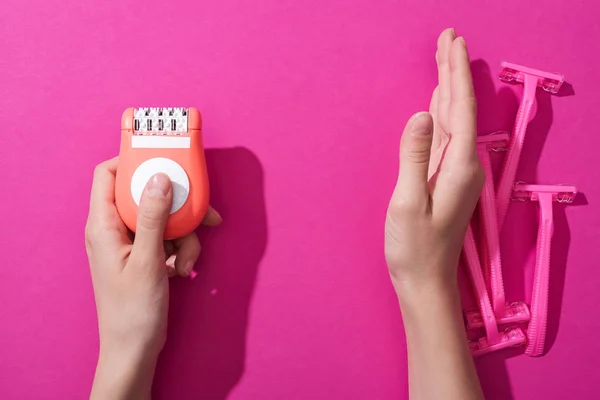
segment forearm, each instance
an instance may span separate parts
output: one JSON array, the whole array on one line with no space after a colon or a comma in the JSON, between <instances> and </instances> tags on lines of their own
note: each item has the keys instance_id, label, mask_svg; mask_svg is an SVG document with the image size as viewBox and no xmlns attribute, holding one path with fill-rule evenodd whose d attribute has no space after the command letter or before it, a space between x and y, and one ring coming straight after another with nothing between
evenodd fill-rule
<instances>
[{"instance_id":1,"label":"forearm","mask_svg":"<svg viewBox=\"0 0 600 400\"><path fill-rule=\"evenodd\" d=\"M460 298L456 284L434 283L420 286L406 284L398 290L400 303L407 339L410 398L414 400L431 399L484 399L468 345L461 313Z\"/></svg>"},{"instance_id":2,"label":"forearm","mask_svg":"<svg viewBox=\"0 0 600 400\"><path fill-rule=\"evenodd\" d=\"M101 350L91 393L90 399L95 400L112 399L110 400L150 399L151 395L151 391L157 357L155 356L146 354L142 351L130 351L128 348L121 351L117 350Z\"/></svg>"}]
</instances>

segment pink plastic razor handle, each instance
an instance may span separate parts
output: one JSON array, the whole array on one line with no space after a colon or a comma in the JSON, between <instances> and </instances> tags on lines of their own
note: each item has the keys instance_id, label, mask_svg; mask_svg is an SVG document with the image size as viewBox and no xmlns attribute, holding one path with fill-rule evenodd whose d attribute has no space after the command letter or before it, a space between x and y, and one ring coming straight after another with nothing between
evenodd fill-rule
<instances>
[{"instance_id":1,"label":"pink plastic razor handle","mask_svg":"<svg viewBox=\"0 0 600 400\"><path fill-rule=\"evenodd\" d=\"M525 303L521 302L506 304L502 272L502 265L500 251L499 232L497 222L493 173L490 155L489 151L505 151L508 141L508 132L497 132L492 134L478 137L477 150L486 176L484 185L479 202L479 207L481 218L482 232L484 239L481 244L481 261L486 281L490 290L492 304L498 324L514 324L529 321L530 317L529 309ZM465 313L468 329L479 328L483 326L483 320L480 313L476 310L470 310Z\"/></svg>"},{"instance_id":2,"label":"pink plastic razor handle","mask_svg":"<svg viewBox=\"0 0 600 400\"><path fill-rule=\"evenodd\" d=\"M522 345L525 341L525 337L520 328L514 328L504 332L499 332L494 314L487 291L472 229L469 225L466 235L463 247L463 251L469 273L479 307L482 323L486 331L486 337L478 340L469 344L473 356L477 357L498 350L510 347Z\"/></svg>"},{"instance_id":3,"label":"pink plastic razor handle","mask_svg":"<svg viewBox=\"0 0 600 400\"><path fill-rule=\"evenodd\" d=\"M508 141L508 134L504 132L494 134L485 136L478 138L477 150L485 175L484 186L479 200L482 228L484 239L482 243L482 264L485 271L489 271L490 290L492 298L492 306L497 317L502 315L506 306L505 295L502 273L502 267L500 251L499 233L496 210L494 183L492 166L489 152L493 150L498 151L506 149Z\"/></svg>"},{"instance_id":4,"label":"pink plastic razor handle","mask_svg":"<svg viewBox=\"0 0 600 400\"><path fill-rule=\"evenodd\" d=\"M524 332L519 328L512 328L502 333L501 340L500 342L492 345L488 343L485 337L479 339L478 341L472 342L469 345L471 352L474 357L478 357L502 349L512 347L517 347L522 345L525 343L526 339Z\"/></svg>"},{"instance_id":5,"label":"pink plastic razor handle","mask_svg":"<svg viewBox=\"0 0 600 400\"><path fill-rule=\"evenodd\" d=\"M524 302L517 302L507 305L501 317L497 318L498 325L506 325L517 324L529 321L531 317L529 309ZM469 310L464 312L467 323L467 328L472 330L484 327L483 319L479 310Z\"/></svg>"},{"instance_id":6,"label":"pink plastic razor handle","mask_svg":"<svg viewBox=\"0 0 600 400\"><path fill-rule=\"evenodd\" d=\"M471 226L469 224L463 246L463 250L469 274L471 280L482 318L482 321L486 331L487 341L490 344L495 344L500 342L500 336L497 327L496 321L485 284L477 250L476 244Z\"/></svg>"},{"instance_id":7,"label":"pink plastic razor handle","mask_svg":"<svg viewBox=\"0 0 600 400\"><path fill-rule=\"evenodd\" d=\"M554 226L553 219L553 202L571 203L578 190L573 186L560 186L516 184L514 187L513 198L520 201L530 200L539 202L540 210L540 219L538 231L535 269L531 307L531 321L527 331L528 343L525 353L530 356L539 356L543 354L547 324L550 268L551 244Z\"/></svg>"},{"instance_id":8,"label":"pink plastic razor handle","mask_svg":"<svg viewBox=\"0 0 600 400\"><path fill-rule=\"evenodd\" d=\"M497 203L498 223L501 231L507 213L521 153L528 123L534 116L533 109L536 103L536 90L538 86L551 93L557 93L564 81L563 75L544 72L515 64L504 62L501 65L500 79L507 82L518 82L524 85L522 100L517 115L513 132L511 136L500 179L497 192Z\"/></svg>"}]
</instances>

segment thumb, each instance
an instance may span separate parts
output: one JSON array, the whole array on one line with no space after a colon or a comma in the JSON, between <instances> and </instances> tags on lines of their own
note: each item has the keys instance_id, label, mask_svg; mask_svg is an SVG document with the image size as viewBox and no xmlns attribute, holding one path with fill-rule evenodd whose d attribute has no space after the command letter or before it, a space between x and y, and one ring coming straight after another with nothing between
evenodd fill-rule
<instances>
[{"instance_id":1,"label":"thumb","mask_svg":"<svg viewBox=\"0 0 600 400\"><path fill-rule=\"evenodd\" d=\"M400 151L400 169L396 188L400 191L402 198L414 202L422 203L424 196L428 196L429 190L427 181L433 134L433 121L431 115L426 112L421 112L414 115L407 124L401 138Z\"/></svg>"},{"instance_id":2,"label":"thumb","mask_svg":"<svg viewBox=\"0 0 600 400\"><path fill-rule=\"evenodd\" d=\"M170 213L173 194L171 181L166 174L160 173L151 177L147 184L141 197L138 214L134 244L134 248L146 252L152 252L157 249L163 250L163 237L167 219Z\"/></svg>"}]
</instances>

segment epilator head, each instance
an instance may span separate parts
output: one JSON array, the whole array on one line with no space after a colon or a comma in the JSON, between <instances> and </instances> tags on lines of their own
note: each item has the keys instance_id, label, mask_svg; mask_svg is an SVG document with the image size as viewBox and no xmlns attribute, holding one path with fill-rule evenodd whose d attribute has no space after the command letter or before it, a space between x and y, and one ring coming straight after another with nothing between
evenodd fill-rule
<instances>
[{"instance_id":1,"label":"epilator head","mask_svg":"<svg viewBox=\"0 0 600 400\"><path fill-rule=\"evenodd\" d=\"M196 108L130 108L123 113L121 124L121 140L119 162L116 177L116 205L122 219L130 230L135 231L140 198L149 179L157 173L164 173L172 180L173 200L164 235L166 240L184 236L192 232L201 222L207 212L209 199L209 184L202 141L201 116Z\"/></svg>"}]
</instances>

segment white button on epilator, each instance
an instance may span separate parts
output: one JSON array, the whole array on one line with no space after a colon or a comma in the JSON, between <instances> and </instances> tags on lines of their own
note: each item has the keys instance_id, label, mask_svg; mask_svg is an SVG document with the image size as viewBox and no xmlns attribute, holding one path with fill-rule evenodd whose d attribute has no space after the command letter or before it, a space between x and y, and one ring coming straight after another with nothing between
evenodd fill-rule
<instances>
[{"instance_id":1,"label":"white button on epilator","mask_svg":"<svg viewBox=\"0 0 600 400\"><path fill-rule=\"evenodd\" d=\"M185 171L179 164L172 160L167 158L152 158L140 164L133 174L131 181L131 193L135 202L139 206L141 197L146 185L151 177L159 172L168 175L172 183L173 191L173 200L170 215L179 210L185 203L188 197L190 186L188 177Z\"/></svg>"}]
</instances>

